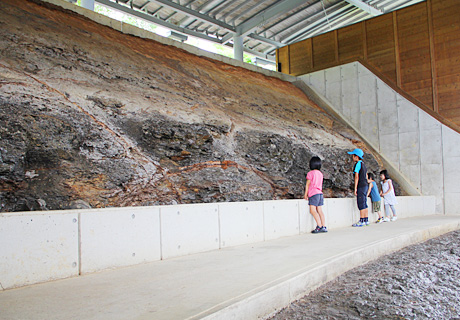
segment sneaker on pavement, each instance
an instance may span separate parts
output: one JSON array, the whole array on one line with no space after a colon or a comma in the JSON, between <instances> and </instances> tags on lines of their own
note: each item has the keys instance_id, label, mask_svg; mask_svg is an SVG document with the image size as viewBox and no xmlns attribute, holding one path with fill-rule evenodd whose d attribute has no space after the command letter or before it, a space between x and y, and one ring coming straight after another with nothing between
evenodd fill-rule
<instances>
[{"instance_id":1,"label":"sneaker on pavement","mask_svg":"<svg viewBox=\"0 0 460 320\"><path fill-rule=\"evenodd\" d=\"M324 227L321 227L319 232L320 232L324 233L329 231L327 229L326 226L322 226Z\"/></svg>"},{"instance_id":2,"label":"sneaker on pavement","mask_svg":"<svg viewBox=\"0 0 460 320\"><path fill-rule=\"evenodd\" d=\"M361 227L365 226L365 223L360 221L352 225L354 227Z\"/></svg>"},{"instance_id":3,"label":"sneaker on pavement","mask_svg":"<svg viewBox=\"0 0 460 320\"><path fill-rule=\"evenodd\" d=\"M393 216L391 219L391 221L396 221L397 220L397 216Z\"/></svg>"},{"instance_id":4,"label":"sneaker on pavement","mask_svg":"<svg viewBox=\"0 0 460 320\"><path fill-rule=\"evenodd\" d=\"M365 227L366 226L369 226L370 222L369 224L369 221L368 221L364 222Z\"/></svg>"},{"instance_id":5,"label":"sneaker on pavement","mask_svg":"<svg viewBox=\"0 0 460 320\"><path fill-rule=\"evenodd\" d=\"M387 217L386 216L383 220L383 222L388 222L391 220Z\"/></svg>"},{"instance_id":6,"label":"sneaker on pavement","mask_svg":"<svg viewBox=\"0 0 460 320\"><path fill-rule=\"evenodd\" d=\"M317 233L321 232L320 229L321 231L321 227L317 226L314 230L311 231L311 233Z\"/></svg>"},{"instance_id":7,"label":"sneaker on pavement","mask_svg":"<svg viewBox=\"0 0 460 320\"><path fill-rule=\"evenodd\" d=\"M383 221L384 223L384 218L382 217L380 218L378 218L376 222L378 224L382 223Z\"/></svg>"}]
</instances>

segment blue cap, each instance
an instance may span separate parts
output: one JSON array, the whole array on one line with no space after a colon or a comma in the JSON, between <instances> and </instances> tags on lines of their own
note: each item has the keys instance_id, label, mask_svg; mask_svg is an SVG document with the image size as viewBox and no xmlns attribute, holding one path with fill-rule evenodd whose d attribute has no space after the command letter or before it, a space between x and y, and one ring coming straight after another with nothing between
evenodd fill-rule
<instances>
[{"instance_id":1,"label":"blue cap","mask_svg":"<svg viewBox=\"0 0 460 320\"><path fill-rule=\"evenodd\" d=\"M363 158L364 153L361 149L357 148L358 149L354 149L353 151L347 153L350 154L355 155L361 158Z\"/></svg>"}]
</instances>

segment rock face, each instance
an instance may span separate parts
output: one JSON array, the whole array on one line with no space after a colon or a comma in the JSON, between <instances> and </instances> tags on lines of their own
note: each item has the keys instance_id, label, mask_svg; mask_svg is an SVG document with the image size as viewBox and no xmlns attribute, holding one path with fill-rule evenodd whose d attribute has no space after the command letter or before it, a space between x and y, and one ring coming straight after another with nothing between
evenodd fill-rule
<instances>
[{"instance_id":1,"label":"rock face","mask_svg":"<svg viewBox=\"0 0 460 320\"><path fill-rule=\"evenodd\" d=\"M379 158L371 153L352 131L314 105L301 91L289 83L191 54L156 42L122 34L68 11L37 1L3 0L0 4L0 197L1 211L12 211L206 202L302 198L309 160L314 154L323 159L324 191L327 197L352 196L351 158L345 152L359 146L366 151L365 160L370 170L376 172L381 169Z\"/></svg>"}]
</instances>

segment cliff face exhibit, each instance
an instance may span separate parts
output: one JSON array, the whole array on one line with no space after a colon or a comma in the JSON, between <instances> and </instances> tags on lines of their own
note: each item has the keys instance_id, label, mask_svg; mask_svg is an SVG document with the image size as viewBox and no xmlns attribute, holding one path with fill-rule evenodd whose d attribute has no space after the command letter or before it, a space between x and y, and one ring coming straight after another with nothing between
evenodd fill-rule
<instances>
[{"instance_id":1,"label":"cliff face exhibit","mask_svg":"<svg viewBox=\"0 0 460 320\"><path fill-rule=\"evenodd\" d=\"M352 197L352 161L347 152L359 146L366 152L365 161L370 171L376 173L382 169L378 155L372 154L355 133L311 102L300 89L287 82L213 60L193 55L185 51L150 40L127 35L55 6L38 1L2 0L0 6L0 191L1 211L14 211L100 207L302 198L311 156L318 155L323 161L325 197Z\"/></svg>"}]
</instances>

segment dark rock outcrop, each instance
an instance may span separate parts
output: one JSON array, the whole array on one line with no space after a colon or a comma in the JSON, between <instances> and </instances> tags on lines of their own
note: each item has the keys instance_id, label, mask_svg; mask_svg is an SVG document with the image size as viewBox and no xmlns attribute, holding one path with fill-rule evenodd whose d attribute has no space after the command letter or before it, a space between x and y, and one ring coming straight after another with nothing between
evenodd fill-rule
<instances>
[{"instance_id":1,"label":"dark rock outcrop","mask_svg":"<svg viewBox=\"0 0 460 320\"><path fill-rule=\"evenodd\" d=\"M36 1L5 0L0 3L0 200L2 211L61 209L80 207L93 207L302 198L309 159L315 154L323 158L325 196L343 197L352 195L351 159L345 152L358 146L365 149L367 166L374 172L381 170L378 157L369 153L366 147L352 131L314 105L299 89L288 83L253 72L196 56L169 46L123 34L56 7Z\"/></svg>"}]
</instances>

